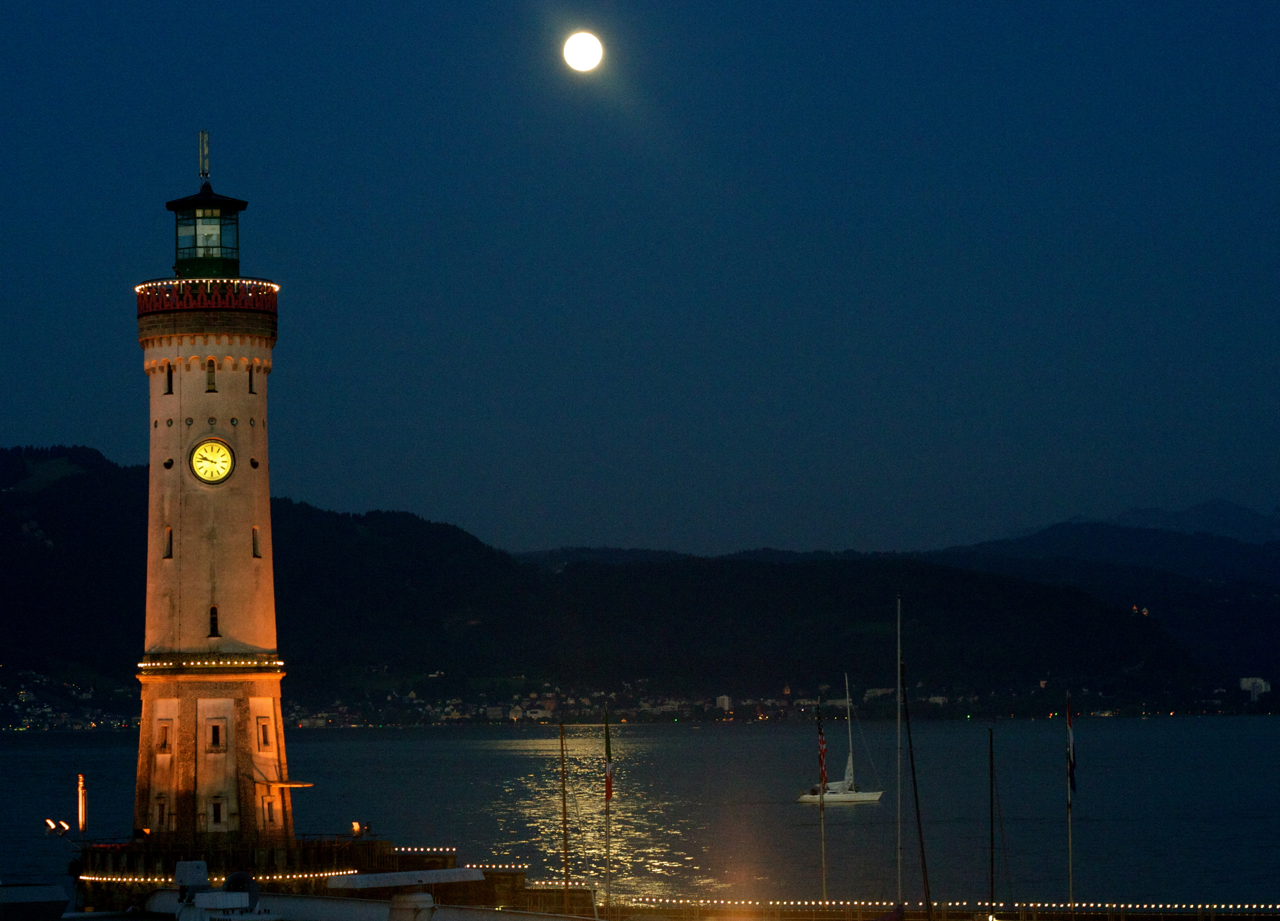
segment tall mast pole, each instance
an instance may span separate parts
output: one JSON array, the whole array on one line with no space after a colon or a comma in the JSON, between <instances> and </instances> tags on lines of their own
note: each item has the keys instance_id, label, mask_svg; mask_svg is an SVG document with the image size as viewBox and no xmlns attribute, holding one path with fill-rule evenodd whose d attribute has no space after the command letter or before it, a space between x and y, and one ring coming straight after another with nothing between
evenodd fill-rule
<instances>
[{"instance_id":1,"label":"tall mast pole","mask_svg":"<svg viewBox=\"0 0 1280 921\"><path fill-rule=\"evenodd\" d=\"M568 915L570 906L570 879L567 811L567 775L564 725L561 721L559 730L561 774L562 824L562 842L564 881L564 914Z\"/></svg>"},{"instance_id":2,"label":"tall mast pole","mask_svg":"<svg viewBox=\"0 0 1280 921\"><path fill-rule=\"evenodd\" d=\"M1067 750L1067 821L1068 843L1068 898L1071 915L1074 918L1075 910L1073 879L1073 852L1072 817L1074 777L1074 745L1070 695L1068 689L1066 696Z\"/></svg>"},{"instance_id":3,"label":"tall mast pole","mask_svg":"<svg viewBox=\"0 0 1280 921\"><path fill-rule=\"evenodd\" d=\"M850 777L851 783L849 792L855 792L857 786L852 783L852 726L851 701L849 684L847 672L844 673L846 692L846 717L848 737L848 753L851 776Z\"/></svg>"},{"instance_id":4,"label":"tall mast pole","mask_svg":"<svg viewBox=\"0 0 1280 921\"><path fill-rule=\"evenodd\" d=\"M903 714L907 732L907 740L910 763L914 805L920 851L920 858L924 891L926 915L928 921L933 921L933 910L923 834L922 816L919 802L917 776L915 766L909 710L904 696ZM905 687L905 667L900 664L901 684Z\"/></svg>"},{"instance_id":5,"label":"tall mast pole","mask_svg":"<svg viewBox=\"0 0 1280 921\"><path fill-rule=\"evenodd\" d=\"M821 689L818 694L817 715L819 734L819 755L820 765L819 788L821 859L822 898L824 902L828 899L827 880L827 870L825 836L825 790L827 785L825 739L822 728L821 717Z\"/></svg>"},{"instance_id":6,"label":"tall mast pole","mask_svg":"<svg viewBox=\"0 0 1280 921\"><path fill-rule=\"evenodd\" d=\"M897 597L897 657L895 666L897 689L897 794L897 905L902 906L902 718L903 696L902 673L901 612L901 598L900 593Z\"/></svg>"},{"instance_id":7,"label":"tall mast pole","mask_svg":"<svg viewBox=\"0 0 1280 921\"><path fill-rule=\"evenodd\" d=\"M605 791L605 846L606 850L605 861L605 898L606 908L611 907L611 810L612 788L612 774L613 768L612 761L607 701L604 712L605 732L605 752L606 768Z\"/></svg>"},{"instance_id":8,"label":"tall mast pole","mask_svg":"<svg viewBox=\"0 0 1280 921\"><path fill-rule=\"evenodd\" d=\"M988 727L989 737L989 895L991 914L994 914L995 892L995 787L993 729Z\"/></svg>"}]
</instances>

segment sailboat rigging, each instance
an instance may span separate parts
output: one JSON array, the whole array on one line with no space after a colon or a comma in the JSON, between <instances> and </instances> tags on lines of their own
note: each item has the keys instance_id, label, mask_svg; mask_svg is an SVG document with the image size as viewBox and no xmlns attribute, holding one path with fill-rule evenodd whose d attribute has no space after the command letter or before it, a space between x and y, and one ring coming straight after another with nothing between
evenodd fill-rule
<instances>
[{"instance_id":1,"label":"sailboat rigging","mask_svg":"<svg viewBox=\"0 0 1280 921\"><path fill-rule=\"evenodd\" d=\"M844 776L842 781L825 782L825 776L819 779L819 783L798 797L797 802L809 804L833 805L878 802L883 795L883 791L862 791L857 788L854 776L852 734L852 712L847 672L845 676L846 696L846 710L848 737L848 752Z\"/></svg>"}]
</instances>

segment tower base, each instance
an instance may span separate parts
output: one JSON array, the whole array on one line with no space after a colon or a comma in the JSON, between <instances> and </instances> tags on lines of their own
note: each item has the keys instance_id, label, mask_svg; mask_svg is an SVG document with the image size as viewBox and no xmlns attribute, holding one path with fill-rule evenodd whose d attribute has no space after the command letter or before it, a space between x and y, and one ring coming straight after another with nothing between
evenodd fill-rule
<instances>
[{"instance_id":1,"label":"tower base","mask_svg":"<svg viewBox=\"0 0 1280 921\"><path fill-rule=\"evenodd\" d=\"M135 836L146 836L165 847L214 849L244 846L289 847L294 833L290 789L303 784L288 779L280 698L280 682L284 673L277 668L247 670L230 666L248 664L229 657L191 659L180 662L146 662L139 678L143 688L134 820Z\"/></svg>"}]
</instances>

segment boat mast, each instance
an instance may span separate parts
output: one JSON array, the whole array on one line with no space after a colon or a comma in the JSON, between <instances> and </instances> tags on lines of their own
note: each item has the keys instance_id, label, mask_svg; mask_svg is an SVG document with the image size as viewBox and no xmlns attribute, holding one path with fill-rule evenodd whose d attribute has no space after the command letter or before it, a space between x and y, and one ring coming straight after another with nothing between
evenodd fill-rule
<instances>
[{"instance_id":1,"label":"boat mast","mask_svg":"<svg viewBox=\"0 0 1280 921\"><path fill-rule=\"evenodd\" d=\"M1065 703L1066 709L1067 751L1067 832L1068 854L1068 898L1072 919L1075 915L1073 860L1072 812L1073 804L1074 782L1074 768L1075 764L1072 716L1069 690L1067 690Z\"/></svg>"},{"instance_id":2,"label":"boat mast","mask_svg":"<svg viewBox=\"0 0 1280 921\"><path fill-rule=\"evenodd\" d=\"M850 777L850 785L849 792L856 792L856 785L853 781L852 766L852 726L851 703L849 684L847 672L844 675L846 691L846 720L847 724Z\"/></svg>"},{"instance_id":3,"label":"boat mast","mask_svg":"<svg viewBox=\"0 0 1280 921\"><path fill-rule=\"evenodd\" d=\"M605 900L606 908L611 907L611 822L612 774L613 767L612 763L607 700L604 711L606 776L605 789Z\"/></svg>"},{"instance_id":4,"label":"boat mast","mask_svg":"<svg viewBox=\"0 0 1280 921\"><path fill-rule=\"evenodd\" d=\"M821 858L822 900L826 901L828 897L827 884L827 870L825 836L825 792L827 783L825 738L822 727L821 718L821 689L819 689L817 700L817 718L819 734L819 790Z\"/></svg>"},{"instance_id":5,"label":"boat mast","mask_svg":"<svg viewBox=\"0 0 1280 921\"><path fill-rule=\"evenodd\" d=\"M994 916L995 892L995 787L993 729L988 727L989 737L989 889L990 913Z\"/></svg>"},{"instance_id":6,"label":"boat mast","mask_svg":"<svg viewBox=\"0 0 1280 921\"><path fill-rule=\"evenodd\" d=\"M920 858L924 891L926 915L928 921L933 921L934 917L930 886L925 855L925 844L923 834L922 816L919 802L917 778L914 757L914 751L908 705L904 695L903 704L903 716L906 727L915 813L920 851ZM900 686L905 687L905 666L900 663Z\"/></svg>"},{"instance_id":7,"label":"boat mast","mask_svg":"<svg viewBox=\"0 0 1280 921\"><path fill-rule=\"evenodd\" d=\"M897 658L895 668L896 672L897 696L897 825L897 905L902 906L902 714L903 698L902 675L901 614L901 598L900 593L897 597Z\"/></svg>"},{"instance_id":8,"label":"boat mast","mask_svg":"<svg viewBox=\"0 0 1280 921\"><path fill-rule=\"evenodd\" d=\"M563 867L564 875L564 914L568 916L570 907L570 883L567 808L567 777L564 723L560 722L559 730L561 778Z\"/></svg>"}]
</instances>

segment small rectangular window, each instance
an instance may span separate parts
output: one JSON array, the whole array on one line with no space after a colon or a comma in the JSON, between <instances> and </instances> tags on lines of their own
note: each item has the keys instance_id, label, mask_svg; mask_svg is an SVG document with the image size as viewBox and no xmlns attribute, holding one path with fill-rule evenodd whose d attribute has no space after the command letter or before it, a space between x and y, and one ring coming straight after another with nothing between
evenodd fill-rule
<instances>
[{"instance_id":1,"label":"small rectangular window","mask_svg":"<svg viewBox=\"0 0 1280 921\"><path fill-rule=\"evenodd\" d=\"M223 803L218 799L214 799L211 804L212 816L212 823L217 824L221 824L223 820L222 814L223 812Z\"/></svg>"},{"instance_id":2,"label":"small rectangular window","mask_svg":"<svg viewBox=\"0 0 1280 921\"><path fill-rule=\"evenodd\" d=\"M216 379L216 363L214 359L209 359L206 364L206 392L217 392Z\"/></svg>"},{"instance_id":3,"label":"small rectangular window","mask_svg":"<svg viewBox=\"0 0 1280 921\"><path fill-rule=\"evenodd\" d=\"M248 370L248 389L250 394L256 394L255 379L255 370L251 365Z\"/></svg>"},{"instance_id":4,"label":"small rectangular window","mask_svg":"<svg viewBox=\"0 0 1280 921\"><path fill-rule=\"evenodd\" d=\"M254 558L261 558L261 555L259 541L259 528L255 526L252 529L252 550Z\"/></svg>"},{"instance_id":5,"label":"small rectangular window","mask_svg":"<svg viewBox=\"0 0 1280 921\"><path fill-rule=\"evenodd\" d=\"M266 798L264 801L264 809L266 821L267 824L274 824L275 822L274 800L271 798Z\"/></svg>"},{"instance_id":6,"label":"small rectangular window","mask_svg":"<svg viewBox=\"0 0 1280 921\"><path fill-rule=\"evenodd\" d=\"M165 719L158 721L157 725L156 744L156 751L162 753L166 753L170 752L171 742L172 720Z\"/></svg>"},{"instance_id":7,"label":"small rectangular window","mask_svg":"<svg viewBox=\"0 0 1280 921\"><path fill-rule=\"evenodd\" d=\"M207 721L207 752L219 752L226 751L228 742L226 720L225 718L212 718Z\"/></svg>"},{"instance_id":8,"label":"small rectangular window","mask_svg":"<svg viewBox=\"0 0 1280 921\"><path fill-rule=\"evenodd\" d=\"M172 527L166 527L165 532L163 558L170 559L173 557L173 542Z\"/></svg>"},{"instance_id":9,"label":"small rectangular window","mask_svg":"<svg viewBox=\"0 0 1280 921\"><path fill-rule=\"evenodd\" d=\"M257 717L258 737L259 750L270 750L272 746L271 741L271 721L269 717Z\"/></svg>"},{"instance_id":10,"label":"small rectangular window","mask_svg":"<svg viewBox=\"0 0 1280 921\"><path fill-rule=\"evenodd\" d=\"M156 814L156 826L161 829L166 829L167 809L167 803L164 796L157 797Z\"/></svg>"},{"instance_id":11,"label":"small rectangular window","mask_svg":"<svg viewBox=\"0 0 1280 921\"><path fill-rule=\"evenodd\" d=\"M166 385L165 394L169 395L173 394L173 366L170 364L166 364Z\"/></svg>"},{"instance_id":12,"label":"small rectangular window","mask_svg":"<svg viewBox=\"0 0 1280 921\"><path fill-rule=\"evenodd\" d=\"M218 610L216 606L211 606L209 612L209 638L220 637L218 618Z\"/></svg>"}]
</instances>

